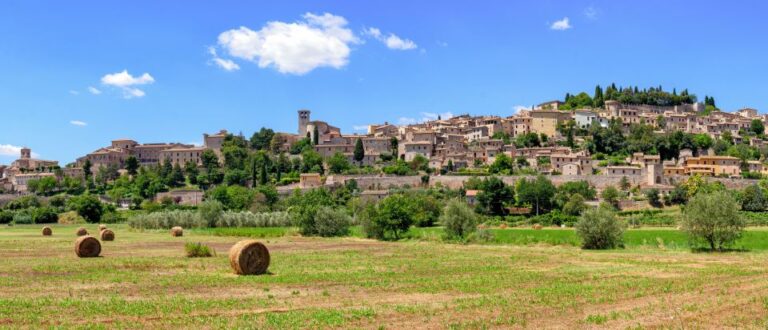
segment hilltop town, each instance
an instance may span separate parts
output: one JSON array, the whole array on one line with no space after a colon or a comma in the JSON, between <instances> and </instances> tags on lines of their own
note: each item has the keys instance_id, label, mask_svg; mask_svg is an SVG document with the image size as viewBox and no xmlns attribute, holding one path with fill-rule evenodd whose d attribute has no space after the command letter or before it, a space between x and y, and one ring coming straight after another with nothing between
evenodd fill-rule
<instances>
[{"instance_id":1,"label":"hilltop town","mask_svg":"<svg viewBox=\"0 0 768 330\"><path fill-rule=\"evenodd\" d=\"M295 133L282 133L263 128L248 140L223 130L214 134L203 134L203 146L175 143L140 143L131 139L117 139L65 166L60 166L57 161L34 159L29 148L23 148L19 159L8 166L0 166L0 190L18 193L65 190L83 185L82 178L111 182L127 172L135 173L139 167L174 167L196 176L213 166L241 170L235 182L250 186L260 179L262 167L280 191L336 184L334 176L360 176L359 180L367 180L369 190L384 190L393 185L414 184L443 176L458 175L534 175L539 173L567 178L585 178L598 187L618 183L614 180L602 181L600 177L619 177L643 188L656 188L662 193L669 191L681 176L697 175L730 178L759 178L768 171L763 161L768 150L765 145L765 122L768 117L751 108L743 108L731 113L716 109L713 98L706 96L704 103L695 102L695 96L664 92L660 87L639 91L637 87L621 89L611 85L604 91L598 86L593 97L586 94L567 95L564 101L548 101L506 117L462 115L400 126L388 123L368 125L367 134L344 134L329 122L312 119L310 110L299 110L297 114L298 126ZM178 186L194 191L224 182L223 174L194 178ZM251 161L247 150L255 150L267 154L266 161ZM394 176L413 176L420 181L389 179ZM156 194L168 189L156 188ZM454 182L446 178L443 183Z\"/></svg>"}]
</instances>

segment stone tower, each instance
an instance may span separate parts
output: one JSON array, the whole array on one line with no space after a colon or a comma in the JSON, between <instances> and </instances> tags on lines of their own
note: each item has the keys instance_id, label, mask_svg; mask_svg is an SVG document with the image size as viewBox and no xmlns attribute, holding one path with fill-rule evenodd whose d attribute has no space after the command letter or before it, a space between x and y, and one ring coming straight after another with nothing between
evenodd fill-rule
<instances>
[{"instance_id":1,"label":"stone tower","mask_svg":"<svg viewBox=\"0 0 768 330\"><path fill-rule=\"evenodd\" d=\"M31 157L31 149L24 147L25 148L21 148L21 159L30 159Z\"/></svg>"},{"instance_id":2,"label":"stone tower","mask_svg":"<svg viewBox=\"0 0 768 330\"><path fill-rule=\"evenodd\" d=\"M298 110L298 135L302 138L307 136L307 124L309 123L310 119L310 111L308 110Z\"/></svg>"}]
</instances>

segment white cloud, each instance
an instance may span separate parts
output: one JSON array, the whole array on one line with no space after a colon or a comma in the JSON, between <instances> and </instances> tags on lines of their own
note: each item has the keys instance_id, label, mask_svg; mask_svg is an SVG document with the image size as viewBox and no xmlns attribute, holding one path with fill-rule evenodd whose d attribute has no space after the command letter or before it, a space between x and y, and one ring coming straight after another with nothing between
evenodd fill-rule
<instances>
[{"instance_id":1,"label":"white cloud","mask_svg":"<svg viewBox=\"0 0 768 330\"><path fill-rule=\"evenodd\" d=\"M353 128L353 130L358 131L367 131L368 129L368 125L354 125Z\"/></svg>"},{"instance_id":2,"label":"white cloud","mask_svg":"<svg viewBox=\"0 0 768 330\"><path fill-rule=\"evenodd\" d=\"M527 110L531 108L521 105L517 105L513 107L514 114L518 114L523 110Z\"/></svg>"},{"instance_id":3,"label":"white cloud","mask_svg":"<svg viewBox=\"0 0 768 330\"><path fill-rule=\"evenodd\" d=\"M145 96L145 92L133 86L140 85L151 84L155 82L154 78L149 73L145 73L137 78L133 76L125 70L121 72L106 75L101 78L102 84L113 86L119 88L123 91L123 97L127 99L134 98L139 98Z\"/></svg>"},{"instance_id":4,"label":"white cloud","mask_svg":"<svg viewBox=\"0 0 768 330\"><path fill-rule=\"evenodd\" d=\"M363 30L363 34L367 36L371 37L385 44L389 49L398 50L410 50L418 48L418 47L414 41L407 39L403 39L396 35L391 33L385 37L379 29L371 27Z\"/></svg>"},{"instance_id":5,"label":"white cloud","mask_svg":"<svg viewBox=\"0 0 768 330\"><path fill-rule=\"evenodd\" d=\"M213 62L219 67L225 70L226 71L235 71L240 69L239 65L233 61L229 59L224 59L216 57L217 58L213 58Z\"/></svg>"},{"instance_id":6,"label":"white cloud","mask_svg":"<svg viewBox=\"0 0 768 330\"><path fill-rule=\"evenodd\" d=\"M448 45L448 43L444 41L436 41L437 44L442 47L447 47Z\"/></svg>"},{"instance_id":7,"label":"white cloud","mask_svg":"<svg viewBox=\"0 0 768 330\"><path fill-rule=\"evenodd\" d=\"M144 96L145 96L145 92L137 88L124 88L123 90L123 94L124 98L128 99L133 98L140 98Z\"/></svg>"},{"instance_id":8,"label":"white cloud","mask_svg":"<svg viewBox=\"0 0 768 330\"><path fill-rule=\"evenodd\" d=\"M218 43L230 56L255 62L262 68L271 67L282 73L301 75L305 74L319 67L330 67L338 69L347 65L351 51L350 45L361 42L347 26L346 18L327 13L320 15L306 13L301 21L290 23L275 21L269 22L258 31L251 30L247 27L225 31L218 36Z\"/></svg>"},{"instance_id":9,"label":"white cloud","mask_svg":"<svg viewBox=\"0 0 768 330\"><path fill-rule=\"evenodd\" d=\"M415 118L407 117L400 117L398 120L398 124L401 125L408 125L417 124L418 122Z\"/></svg>"},{"instance_id":10,"label":"white cloud","mask_svg":"<svg viewBox=\"0 0 768 330\"><path fill-rule=\"evenodd\" d=\"M79 91L73 90L69 90L69 93L72 95L79 95Z\"/></svg>"},{"instance_id":11,"label":"white cloud","mask_svg":"<svg viewBox=\"0 0 768 330\"><path fill-rule=\"evenodd\" d=\"M108 74L102 77L101 81L103 84L115 86L120 87L124 87L136 85L150 84L155 81L153 77L150 74L146 73L138 77L133 76L125 70L124 71L112 74Z\"/></svg>"},{"instance_id":12,"label":"white cloud","mask_svg":"<svg viewBox=\"0 0 768 330\"><path fill-rule=\"evenodd\" d=\"M98 95L102 93L102 91L92 86L89 86L87 89L90 93L94 95Z\"/></svg>"},{"instance_id":13,"label":"white cloud","mask_svg":"<svg viewBox=\"0 0 768 330\"><path fill-rule=\"evenodd\" d=\"M82 121L76 120L72 120L71 119L70 124L77 126L84 127L82 126L87 126L87 123L86 123Z\"/></svg>"},{"instance_id":14,"label":"white cloud","mask_svg":"<svg viewBox=\"0 0 768 330\"><path fill-rule=\"evenodd\" d=\"M564 17L563 19L555 22L549 27L551 28L549 29L562 31L567 30L573 28L570 24L569 19L568 17Z\"/></svg>"},{"instance_id":15,"label":"white cloud","mask_svg":"<svg viewBox=\"0 0 768 330\"><path fill-rule=\"evenodd\" d=\"M451 112L435 113L427 112L421 112L420 114L421 118L409 117L401 117L397 120L399 125L409 125L438 120L438 118L443 119L448 119L454 117L454 114Z\"/></svg>"},{"instance_id":16,"label":"white cloud","mask_svg":"<svg viewBox=\"0 0 768 330\"><path fill-rule=\"evenodd\" d=\"M370 36L377 39L381 38L382 35L380 30L377 28L370 27L372 28L365 29L363 32L365 35Z\"/></svg>"},{"instance_id":17,"label":"white cloud","mask_svg":"<svg viewBox=\"0 0 768 330\"><path fill-rule=\"evenodd\" d=\"M592 19L597 19L598 14L599 14L597 9L591 5L584 10L584 14L587 18Z\"/></svg>"},{"instance_id":18,"label":"white cloud","mask_svg":"<svg viewBox=\"0 0 768 330\"><path fill-rule=\"evenodd\" d=\"M226 71L235 71L240 69L239 65L230 59L222 58L218 56L217 51L215 47L208 47L208 51L212 58L210 63L214 64L220 68Z\"/></svg>"},{"instance_id":19,"label":"white cloud","mask_svg":"<svg viewBox=\"0 0 768 330\"><path fill-rule=\"evenodd\" d=\"M454 116L451 112L437 113L422 112L421 115L423 116L422 121L427 121L438 120L438 118L443 119L448 119L454 117Z\"/></svg>"},{"instance_id":20,"label":"white cloud","mask_svg":"<svg viewBox=\"0 0 768 330\"><path fill-rule=\"evenodd\" d=\"M22 147L8 144L0 144L0 156L12 156L19 157ZM32 152L32 157L34 158L38 158L39 154Z\"/></svg>"},{"instance_id":21,"label":"white cloud","mask_svg":"<svg viewBox=\"0 0 768 330\"><path fill-rule=\"evenodd\" d=\"M418 46L412 41L408 39L402 39L394 34L390 34L386 39L386 44L388 48L398 50L407 50L416 49Z\"/></svg>"}]
</instances>

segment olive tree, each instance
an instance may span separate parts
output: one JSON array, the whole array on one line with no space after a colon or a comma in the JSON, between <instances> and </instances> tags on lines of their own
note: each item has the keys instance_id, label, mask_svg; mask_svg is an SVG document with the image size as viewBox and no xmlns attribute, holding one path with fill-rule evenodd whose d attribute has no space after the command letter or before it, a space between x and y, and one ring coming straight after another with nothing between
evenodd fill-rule
<instances>
[{"instance_id":1,"label":"olive tree","mask_svg":"<svg viewBox=\"0 0 768 330\"><path fill-rule=\"evenodd\" d=\"M445 207L439 221L445 229L446 235L450 238L454 238L461 239L465 238L470 234L475 231L478 223L478 216L466 203L460 200L451 200Z\"/></svg>"},{"instance_id":2,"label":"olive tree","mask_svg":"<svg viewBox=\"0 0 768 330\"><path fill-rule=\"evenodd\" d=\"M610 249L623 246L623 235L625 227L623 223L618 220L614 212L608 207L601 207L584 210L580 219L575 225L576 233L581 239L583 249Z\"/></svg>"},{"instance_id":3,"label":"olive tree","mask_svg":"<svg viewBox=\"0 0 768 330\"><path fill-rule=\"evenodd\" d=\"M712 251L721 251L732 244L741 237L746 223L739 213L739 204L730 194L724 191L717 191L710 193L698 193L690 199L683 212L682 228L689 236L691 246L696 247L702 244L706 246Z\"/></svg>"}]
</instances>

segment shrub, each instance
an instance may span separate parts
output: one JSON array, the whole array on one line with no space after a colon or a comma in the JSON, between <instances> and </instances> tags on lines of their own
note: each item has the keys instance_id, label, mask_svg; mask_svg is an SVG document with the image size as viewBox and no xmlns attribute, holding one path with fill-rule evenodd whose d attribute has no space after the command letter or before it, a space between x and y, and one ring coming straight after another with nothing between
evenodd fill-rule
<instances>
[{"instance_id":1,"label":"shrub","mask_svg":"<svg viewBox=\"0 0 768 330\"><path fill-rule=\"evenodd\" d=\"M661 200L659 196L659 190L655 188L651 188L644 191L645 196L649 204L654 207L661 207Z\"/></svg>"},{"instance_id":2,"label":"shrub","mask_svg":"<svg viewBox=\"0 0 768 330\"><path fill-rule=\"evenodd\" d=\"M223 214L224 209L224 205L220 202L216 200L211 200L201 203L198 207L198 212L204 221L207 221L209 227L213 227L220 221Z\"/></svg>"},{"instance_id":3,"label":"shrub","mask_svg":"<svg viewBox=\"0 0 768 330\"><path fill-rule=\"evenodd\" d=\"M610 249L623 246L623 239L624 225L616 217L614 212L606 207L598 207L600 208L589 209L584 211L580 219L575 226L577 235L581 238L583 249Z\"/></svg>"},{"instance_id":4,"label":"shrub","mask_svg":"<svg viewBox=\"0 0 768 330\"><path fill-rule=\"evenodd\" d=\"M464 239L475 231L478 223L478 217L470 207L465 202L458 200L451 200L445 207L442 215L440 218L440 222L445 229L446 235L450 238Z\"/></svg>"},{"instance_id":5,"label":"shrub","mask_svg":"<svg viewBox=\"0 0 768 330\"><path fill-rule=\"evenodd\" d=\"M28 195L16 199L11 201L7 204L6 204L5 208L9 210L17 210L24 209L41 206L41 202L36 196L32 195Z\"/></svg>"},{"instance_id":6,"label":"shrub","mask_svg":"<svg viewBox=\"0 0 768 330\"><path fill-rule=\"evenodd\" d=\"M494 236L492 232L490 230L486 229L479 229L467 236L467 240L471 242L480 243L486 243L491 242L494 240Z\"/></svg>"},{"instance_id":7,"label":"shrub","mask_svg":"<svg viewBox=\"0 0 768 330\"><path fill-rule=\"evenodd\" d=\"M110 212L105 214L104 214L101 219L101 223L110 224L112 224L121 223L125 221L125 219L120 213L116 212Z\"/></svg>"},{"instance_id":8,"label":"shrub","mask_svg":"<svg viewBox=\"0 0 768 330\"><path fill-rule=\"evenodd\" d=\"M710 193L699 193L690 199L683 212L683 229L688 233L692 248L703 244L713 251L716 250L721 251L732 244L741 237L745 224L744 220L739 212L739 204L729 193L722 191L717 191Z\"/></svg>"},{"instance_id":9,"label":"shrub","mask_svg":"<svg viewBox=\"0 0 768 330\"><path fill-rule=\"evenodd\" d=\"M290 216L287 212L271 212L253 213L248 211L242 212L227 211L222 213L218 221L214 225L217 227L287 227L292 225L292 220Z\"/></svg>"},{"instance_id":10,"label":"shrub","mask_svg":"<svg viewBox=\"0 0 768 330\"><path fill-rule=\"evenodd\" d=\"M34 224L32 216L30 212L26 210L22 210L15 213L13 219L13 223L16 224Z\"/></svg>"},{"instance_id":11,"label":"shrub","mask_svg":"<svg viewBox=\"0 0 768 330\"><path fill-rule=\"evenodd\" d=\"M285 227L290 226L292 222L290 215L286 212L271 212L259 213L227 211L221 213L215 223L211 223L198 212L187 210L172 210L138 215L132 217L128 220L128 224L131 228L144 229L169 229L176 226L184 228L227 227Z\"/></svg>"},{"instance_id":12,"label":"shrub","mask_svg":"<svg viewBox=\"0 0 768 330\"><path fill-rule=\"evenodd\" d=\"M39 207L34 209L31 213L32 217L32 222L42 224L52 223L56 223L58 220L58 215L54 208L48 207Z\"/></svg>"},{"instance_id":13,"label":"shrub","mask_svg":"<svg viewBox=\"0 0 768 330\"><path fill-rule=\"evenodd\" d=\"M59 214L58 219L58 223L61 224L81 224L85 223L85 219L79 215L74 211L71 211Z\"/></svg>"},{"instance_id":14,"label":"shrub","mask_svg":"<svg viewBox=\"0 0 768 330\"><path fill-rule=\"evenodd\" d=\"M7 210L0 210L0 224L8 224L12 222L13 221L14 213L14 212Z\"/></svg>"},{"instance_id":15,"label":"shrub","mask_svg":"<svg viewBox=\"0 0 768 330\"><path fill-rule=\"evenodd\" d=\"M348 234L350 225L352 221L351 217L347 213L340 209L336 209L329 207L320 207L316 213L314 219L314 233L319 236L327 237L336 236L342 236Z\"/></svg>"},{"instance_id":16,"label":"shrub","mask_svg":"<svg viewBox=\"0 0 768 330\"><path fill-rule=\"evenodd\" d=\"M196 257L211 257L213 254L211 248L201 243L186 243L185 246L186 255L191 258Z\"/></svg>"}]
</instances>

